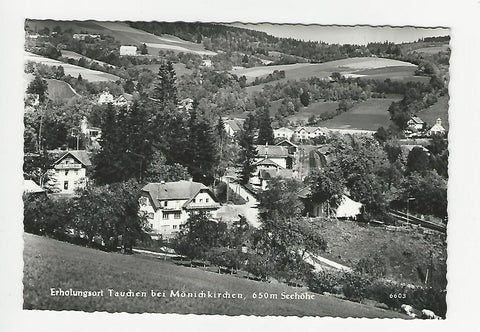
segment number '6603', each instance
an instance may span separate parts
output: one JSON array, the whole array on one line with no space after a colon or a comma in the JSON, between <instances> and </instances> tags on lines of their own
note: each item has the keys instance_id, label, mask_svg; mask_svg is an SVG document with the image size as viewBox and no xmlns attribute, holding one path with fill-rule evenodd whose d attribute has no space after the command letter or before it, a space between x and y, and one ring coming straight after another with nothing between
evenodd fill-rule
<instances>
[{"instance_id":1,"label":"number '6603'","mask_svg":"<svg viewBox=\"0 0 480 332\"><path fill-rule=\"evenodd\" d=\"M392 298L399 299L405 299L406 297L406 293L396 293L394 294L390 294L389 296L392 300Z\"/></svg>"}]
</instances>

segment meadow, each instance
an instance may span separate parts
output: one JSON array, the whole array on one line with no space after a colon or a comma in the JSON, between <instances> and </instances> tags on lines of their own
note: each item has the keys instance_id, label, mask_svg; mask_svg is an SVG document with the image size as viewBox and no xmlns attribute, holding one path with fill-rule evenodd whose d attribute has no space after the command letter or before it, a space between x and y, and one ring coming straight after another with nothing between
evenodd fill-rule
<instances>
[{"instance_id":1,"label":"meadow","mask_svg":"<svg viewBox=\"0 0 480 332\"><path fill-rule=\"evenodd\" d=\"M51 100L57 101L68 100L79 95L71 86L71 85L63 81L55 79L47 79L48 89L48 95ZM30 73L24 73L25 90L26 90L31 81L34 79L34 75Z\"/></svg>"},{"instance_id":2,"label":"meadow","mask_svg":"<svg viewBox=\"0 0 480 332\"><path fill-rule=\"evenodd\" d=\"M449 108L449 96L443 96L439 97L438 101L434 104L427 108L417 113L420 118L427 123L428 127L433 126L439 117L442 121L442 125L448 132L449 128L448 110Z\"/></svg>"},{"instance_id":3,"label":"meadow","mask_svg":"<svg viewBox=\"0 0 480 332\"><path fill-rule=\"evenodd\" d=\"M382 126L386 128L390 125L391 121L388 109L393 101L397 101L401 98L373 98L357 104L351 109L331 119L319 123L319 126L334 129L349 129L370 130L375 131Z\"/></svg>"},{"instance_id":4,"label":"meadow","mask_svg":"<svg viewBox=\"0 0 480 332\"><path fill-rule=\"evenodd\" d=\"M168 261L140 255L124 255L117 253L108 253L29 234L24 234L24 309L101 311L114 312L141 312L246 315L276 315L390 318L407 318L399 313L317 294L310 300L280 300L281 294L305 293L305 288L296 288L275 282L269 283L260 282L183 266L178 266ZM240 293L244 299L156 297L150 297L151 290L164 291L168 294L172 291L198 292L205 291ZM71 297L51 296L51 288L67 290L104 290L104 297ZM147 291L148 297L121 297L109 296L108 289L116 291ZM253 299L253 293L278 294L278 299Z\"/></svg>"},{"instance_id":5,"label":"meadow","mask_svg":"<svg viewBox=\"0 0 480 332\"><path fill-rule=\"evenodd\" d=\"M62 66L64 69L65 75L70 75L73 77L77 78L79 74L85 79L91 82L112 81L116 81L120 79L118 76L103 72L89 69L55 60L40 56L29 52L25 52L25 62L31 61L36 63L40 63L49 66Z\"/></svg>"}]
</instances>

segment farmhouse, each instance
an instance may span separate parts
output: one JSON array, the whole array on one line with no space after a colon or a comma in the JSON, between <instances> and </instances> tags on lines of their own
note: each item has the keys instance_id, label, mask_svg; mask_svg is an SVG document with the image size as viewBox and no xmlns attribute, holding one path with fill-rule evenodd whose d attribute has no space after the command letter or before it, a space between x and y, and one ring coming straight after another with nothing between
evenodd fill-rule
<instances>
[{"instance_id":1,"label":"farmhouse","mask_svg":"<svg viewBox=\"0 0 480 332\"><path fill-rule=\"evenodd\" d=\"M114 102L114 98L112 94L111 93L107 91L103 91L99 97L97 103L101 105L105 104L112 103Z\"/></svg>"},{"instance_id":2,"label":"farmhouse","mask_svg":"<svg viewBox=\"0 0 480 332\"><path fill-rule=\"evenodd\" d=\"M124 45L120 46L120 56L135 56L137 52L137 47L135 46L129 46Z\"/></svg>"},{"instance_id":3,"label":"farmhouse","mask_svg":"<svg viewBox=\"0 0 480 332\"><path fill-rule=\"evenodd\" d=\"M287 148L289 154L293 156L297 153L299 146L295 144L288 140L284 140L276 144L278 146L283 146Z\"/></svg>"},{"instance_id":4,"label":"farmhouse","mask_svg":"<svg viewBox=\"0 0 480 332\"><path fill-rule=\"evenodd\" d=\"M414 115L407 121L407 125L409 129L416 131L420 131L424 129L426 124L425 123L424 121L417 116L415 115Z\"/></svg>"},{"instance_id":5,"label":"farmhouse","mask_svg":"<svg viewBox=\"0 0 480 332\"><path fill-rule=\"evenodd\" d=\"M149 183L141 189L141 196L139 200L140 210L146 214L153 233L160 235L165 239L171 238L182 229L190 214L199 211L209 211L214 218L219 206L214 195L210 189L201 183L189 181L177 181L171 182Z\"/></svg>"},{"instance_id":6,"label":"farmhouse","mask_svg":"<svg viewBox=\"0 0 480 332\"><path fill-rule=\"evenodd\" d=\"M294 133L295 132L291 129L284 127L281 128L273 130L274 134L274 138L277 139L277 138L282 139L291 140Z\"/></svg>"},{"instance_id":7,"label":"farmhouse","mask_svg":"<svg viewBox=\"0 0 480 332\"><path fill-rule=\"evenodd\" d=\"M68 151L61 157L53 163L53 168L55 172L54 177L56 181L60 184L60 194L73 194L76 189L84 188L86 185L88 180L87 175L88 170L92 165L87 151L83 150L71 150L73 151Z\"/></svg>"}]
</instances>

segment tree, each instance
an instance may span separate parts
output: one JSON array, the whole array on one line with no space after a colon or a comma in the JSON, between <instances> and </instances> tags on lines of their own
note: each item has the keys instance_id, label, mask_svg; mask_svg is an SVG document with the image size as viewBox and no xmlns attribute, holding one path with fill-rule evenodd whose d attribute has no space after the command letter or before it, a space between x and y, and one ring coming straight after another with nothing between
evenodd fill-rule
<instances>
[{"instance_id":1,"label":"tree","mask_svg":"<svg viewBox=\"0 0 480 332\"><path fill-rule=\"evenodd\" d=\"M183 230L177 235L175 247L179 253L193 259L194 258L205 259L208 253L212 248L224 246L226 240L225 236L227 227L225 223L211 220L208 213L204 212L200 212L196 213L192 213L185 224Z\"/></svg>"},{"instance_id":2,"label":"tree","mask_svg":"<svg viewBox=\"0 0 480 332\"><path fill-rule=\"evenodd\" d=\"M407 160L407 164L406 173L409 174L413 172L417 172L422 173L429 169L429 158L426 152L420 147L416 147L412 149L408 155Z\"/></svg>"},{"instance_id":3,"label":"tree","mask_svg":"<svg viewBox=\"0 0 480 332\"><path fill-rule=\"evenodd\" d=\"M158 72L157 79L154 85L155 87L153 92L152 97L157 100L164 105L167 103L172 103L176 106L177 102L177 98L176 75L173 66L172 62L168 61L166 63L162 63L160 67Z\"/></svg>"},{"instance_id":4,"label":"tree","mask_svg":"<svg viewBox=\"0 0 480 332\"><path fill-rule=\"evenodd\" d=\"M252 115L253 114L249 114L246 119L243 126L238 135L238 143L240 147L238 162L240 169L239 173L240 179L240 183L244 184L248 183L250 178L255 170L254 159L257 153L256 149L254 145L254 119Z\"/></svg>"},{"instance_id":5,"label":"tree","mask_svg":"<svg viewBox=\"0 0 480 332\"><path fill-rule=\"evenodd\" d=\"M300 96L300 100L303 106L306 107L309 105L310 101L310 93L308 91L304 91Z\"/></svg>"},{"instance_id":6,"label":"tree","mask_svg":"<svg viewBox=\"0 0 480 332\"><path fill-rule=\"evenodd\" d=\"M42 104L46 99L48 95L48 85L47 81L42 78L39 74L36 74L33 80L29 84L27 88L27 93L36 94L39 96L39 100Z\"/></svg>"},{"instance_id":7,"label":"tree","mask_svg":"<svg viewBox=\"0 0 480 332\"><path fill-rule=\"evenodd\" d=\"M148 49L146 44L144 42L140 47L140 54L145 55L149 54L148 53Z\"/></svg>"},{"instance_id":8,"label":"tree","mask_svg":"<svg viewBox=\"0 0 480 332\"><path fill-rule=\"evenodd\" d=\"M270 144L274 144L274 135L273 130L271 124L271 119L269 115L269 111L268 108L261 108L259 112L258 128L259 130L257 144L261 145Z\"/></svg>"},{"instance_id":9,"label":"tree","mask_svg":"<svg viewBox=\"0 0 480 332\"><path fill-rule=\"evenodd\" d=\"M314 202L327 203L328 209L328 213L330 213L330 209L336 209L340 203L342 195L345 189L345 181L341 172L337 167L326 167L312 174L309 181L311 184L311 196L308 200L312 203Z\"/></svg>"},{"instance_id":10,"label":"tree","mask_svg":"<svg viewBox=\"0 0 480 332\"><path fill-rule=\"evenodd\" d=\"M155 151L152 156L151 161L147 166L144 178L144 182L159 182L163 181L167 182L183 180L190 178L187 168L177 163L171 165L167 165L165 157L161 151Z\"/></svg>"}]
</instances>

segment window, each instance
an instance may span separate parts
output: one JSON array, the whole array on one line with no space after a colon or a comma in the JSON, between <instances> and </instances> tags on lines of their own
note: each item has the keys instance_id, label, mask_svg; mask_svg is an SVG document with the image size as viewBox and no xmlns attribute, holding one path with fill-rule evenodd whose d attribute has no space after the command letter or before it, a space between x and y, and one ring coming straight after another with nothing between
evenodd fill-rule
<instances>
[{"instance_id":1,"label":"window","mask_svg":"<svg viewBox=\"0 0 480 332\"><path fill-rule=\"evenodd\" d=\"M76 175L78 175L78 170L76 168L74 171L75 176Z\"/></svg>"},{"instance_id":2,"label":"window","mask_svg":"<svg viewBox=\"0 0 480 332\"><path fill-rule=\"evenodd\" d=\"M199 202L202 203L203 201L202 197L201 199L200 197Z\"/></svg>"},{"instance_id":3,"label":"window","mask_svg":"<svg viewBox=\"0 0 480 332\"><path fill-rule=\"evenodd\" d=\"M207 204L209 202L209 198L206 198L205 202L206 201Z\"/></svg>"},{"instance_id":4,"label":"window","mask_svg":"<svg viewBox=\"0 0 480 332\"><path fill-rule=\"evenodd\" d=\"M64 190L68 190L69 184L69 182L68 181L64 181Z\"/></svg>"},{"instance_id":5,"label":"window","mask_svg":"<svg viewBox=\"0 0 480 332\"><path fill-rule=\"evenodd\" d=\"M165 219L163 220L168 219L168 213L164 212L162 214L162 219Z\"/></svg>"},{"instance_id":6,"label":"window","mask_svg":"<svg viewBox=\"0 0 480 332\"><path fill-rule=\"evenodd\" d=\"M174 219L180 219L181 217L181 212L175 212L174 215Z\"/></svg>"},{"instance_id":7,"label":"window","mask_svg":"<svg viewBox=\"0 0 480 332\"><path fill-rule=\"evenodd\" d=\"M69 171L67 170L65 170L65 176L67 176Z\"/></svg>"},{"instance_id":8,"label":"window","mask_svg":"<svg viewBox=\"0 0 480 332\"><path fill-rule=\"evenodd\" d=\"M172 227L174 230L177 229L177 225L173 225Z\"/></svg>"},{"instance_id":9,"label":"window","mask_svg":"<svg viewBox=\"0 0 480 332\"><path fill-rule=\"evenodd\" d=\"M196 201L195 197L194 199L193 197L192 202L195 203Z\"/></svg>"},{"instance_id":10,"label":"window","mask_svg":"<svg viewBox=\"0 0 480 332\"><path fill-rule=\"evenodd\" d=\"M167 207L168 205L168 201L164 201L164 207Z\"/></svg>"}]
</instances>

